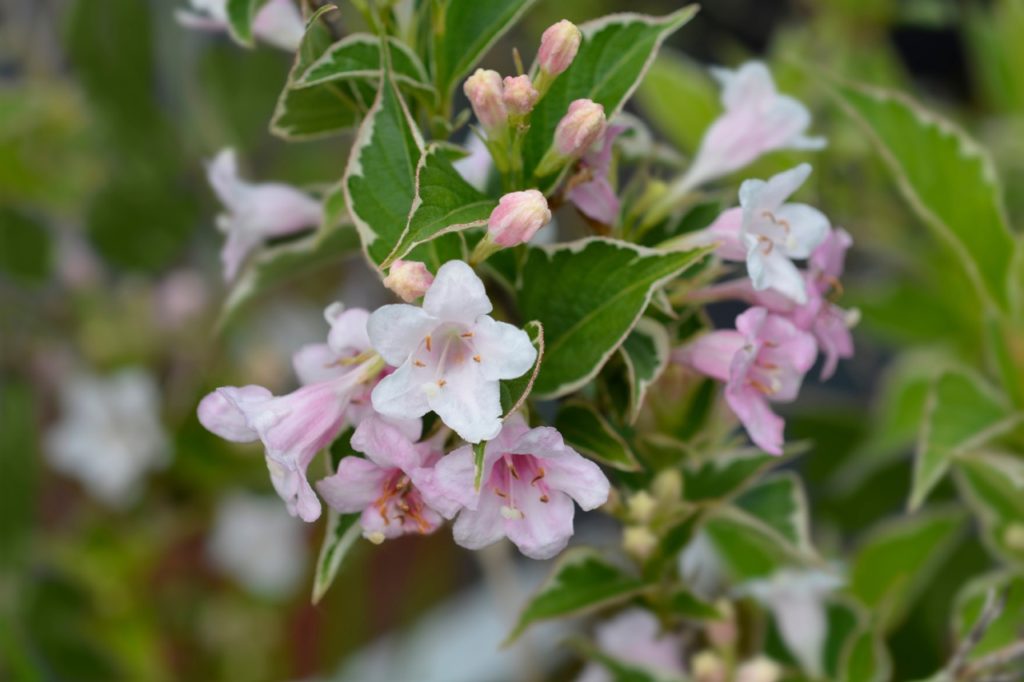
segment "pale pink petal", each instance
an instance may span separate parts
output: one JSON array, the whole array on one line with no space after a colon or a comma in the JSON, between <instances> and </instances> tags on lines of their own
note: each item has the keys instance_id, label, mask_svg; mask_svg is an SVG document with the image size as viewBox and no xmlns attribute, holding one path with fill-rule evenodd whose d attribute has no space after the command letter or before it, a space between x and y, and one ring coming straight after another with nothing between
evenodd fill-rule
<instances>
[{"instance_id":1,"label":"pale pink petal","mask_svg":"<svg viewBox=\"0 0 1024 682\"><path fill-rule=\"evenodd\" d=\"M342 459L339 463L336 473L317 482L316 488L330 507L342 513L354 513L369 507L381 494L382 486L387 475L386 471L372 461L358 457L350 456Z\"/></svg>"},{"instance_id":2,"label":"pale pink petal","mask_svg":"<svg viewBox=\"0 0 1024 682\"><path fill-rule=\"evenodd\" d=\"M789 227L785 239L782 244L788 257L801 259L809 257L814 251L827 237L831 229L829 220L821 211L806 204L790 203L782 206L775 212L775 216L778 221L786 221Z\"/></svg>"},{"instance_id":3,"label":"pale pink petal","mask_svg":"<svg viewBox=\"0 0 1024 682\"><path fill-rule=\"evenodd\" d=\"M736 389L726 388L726 400L732 410L740 420L751 439L755 444L769 454L782 455L784 421L771 411L768 403L762 395L751 387Z\"/></svg>"},{"instance_id":4,"label":"pale pink petal","mask_svg":"<svg viewBox=\"0 0 1024 682\"><path fill-rule=\"evenodd\" d=\"M545 503L535 494L521 496L516 499L517 507L522 514L522 518L510 518L505 520L505 533L524 555L534 559L541 560L552 558L566 547L573 533L574 504L568 495L553 492Z\"/></svg>"},{"instance_id":5,"label":"pale pink petal","mask_svg":"<svg viewBox=\"0 0 1024 682\"><path fill-rule=\"evenodd\" d=\"M807 302L807 294L803 276L794 264L777 248L773 249L767 253L756 241L748 250L747 262L748 272L755 290L774 289L798 303L803 304Z\"/></svg>"},{"instance_id":6,"label":"pale pink petal","mask_svg":"<svg viewBox=\"0 0 1024 682\"><path fill-rule=\"evenodd\" d=\"M479 366L481 377L486 380L493 381L520 377L532 368L537 356L537 351L526 332L509 324L497 321L486 315L480 317L473 329L472 346L480 359Z\"/></svg>"},{"instance_id":7,"label":"pale pink petal","mask_svg":"<svg viewBox=\"0 0 1024 682\"><path fill-rule=\"evenodd\" d=\"M305 385L331 380L352 369L338 364L338 356L326 343L304 345L293 355L292 360L293 367L300 382Z\"/></svg>"},{"instance_id":8,"label":"pale pink petal","mask_svg":"<svg viewBox=\"0 0 1024 682\"><path fill-rule=\"evenodd\" d=\"M369 317L366 328L372 347L392 366L402 365L423 342L425 338L439 323L438 319L421 308L405 304L393 304L380 307Z\"/></svg>"},{"instance_id":9,"label":"pale pink petal","mask_svg":"<svg viewBox=\"0 0 1024 682\"><path fill-rule=\"evenodd\" d=\"M245 205L237 211L239 223L244 223L246 231L263 237L273 237L291 234L305 228L318 227L323 219L323 211L320 202L291 186L279 183L265 183L252 186Z\"/></svg>"},{"instance_id":10,"label":"pale pink petal","mask_svg":"<svg viewBox=\"0 0 1024 682\"><path fill-rule=\"evenodd\" d=\"M211 31L221 31L226 30L227 26L226 22L213 17L207 16L184 10L179 9L175 11L175 19L183 27L196 30Z\"/></svg>"},{"instance_id":11,"label":"pale pink petal","mask_svg":"<svg viewBox=\"0 0 1024 682\"><path fill-rule=\"evenodd\" d=\"M463 446L441 458L433 468L431 473L419 486L428 504L439 511L447 518L451 518L463 507L473 509L477 507L480 496L475 487L475 460L473 450L470 446ZM485 480L489 474L490 469L485 461ZM491 467L495 458L491 457Z\"/></svg>"},{"instance_id":12,"label":"pale pink petal","mask_svg":"<svg viewBox=\"0 0 1024 682\"><path fill-rule=\"evenodd\" d=\"M265 42L281 49L293 52L297 50L305 33L305 23L298 8L292 0L268 0L258 11L252 22L253 34Z\"/></svg>"},{"instance_id":13,"label":"pale pink petal","mask_svg":"<svg viewBox=\"0 0 1024 682\"><path fill-rule=\"evenodd\" d=\"M730 367L737 352L745 345L746 341L743 334L730 330L722 330L704 334L687 345L673 353L673 359L677 362L689 365L703 374L721 381L728 381L730 374Z\"/></svg>"},{"instance_id":14,"label":"pale pink petal","mask_svg":"<svg viewBox=\"0 0 1024 682\"><path fill-rule=\"evenodd\" d=\"M469 265L462 261L454 260L446 263L440 267L430 288L425 295L422 309L430 315L441 320L460 323L468 325L474 323L479 316L491 313L492 306L482 282Z\"/></svg>"},{"instance_id":15,"label":"pale pink petal","mask_svg":"<svg viewBox=\"0 0 1024 682\"><path fill-rule=\"evenodd\" d=\"M207 179L220 201L228 210L233 212L242 208L247 200L251 185L240 178L238 173L236 153L233 149L227 148L220 151L207 165Z\"/></svg>"},{"instance_id":16,"label":"pale pink petal","mask_svg":"<svg viewBox=\"0 0 1024 682\"><path fill-rule=\"evenodd\" d=\"M297 516L307 522L313 522L319 518L321 511L321 505L306 477L306 465L286 465L279 461L268 456L266 460L272 483L276 491L285 503L290 515Z\"/></svg>"},{"instance_id":17,"label":"pale pink petal","mask_svg":"<svg viewBox=\"0 0 1024 682\"><path fill-rule=\"evenodd\" d=\"M245 414L239 405L246 404L259 404L267 402L273 397L270 391L263 387L254 384L242 387L222 387L204 397L197 409L198 419L205 428L224 439L235 442L251 442L258 439L258 434L247 422Z\"/></svg>"},{"instance_id":18,"label":"pale pink petal","mask_svg":"<svg viewBox=\"0 0 1024 682\"><path fill-rule=\"evenodd\" d=\"M741 205L755 213L766 210L775 211L804 183L812 171L811 164L803 163L795 167L777 174L766 181L757 179L746 180L740 185L739 196Z\"/></svg>"},{"instance_id":19,"label":"pale pink petal","mask_svg":"<svg viewBox=\"0 0 1024 682\"><path fill-rule=\"evenodd\" d=\"M505 536L505 520L501 513L501 507L500 498L493 494L482 495L477 509L465 509L460 513L453 526L453 537L457 544L468 549L477 550L494 543Z\"/></svg>"},{"instance_id":20,"label":"pale pink petal","mask_svg":"<svg viewBox=\"0 0 1024 682\"><path fill-rule=\"evenodd\" d=\"M443 385L438 382L425 384L428 405L446 424L467 442L474 443L494 438L501 429L501 410L499 381L487 380L482 374L480 363L464 362L448 368Z\"/></svg>"},{"instance_id":21,"label":"pale pink petal","mask_svg":"<svg viewBox=\"0 0 1024 682\"><path fill-rule=\"evenodd\" d=\"M367 330L367 326L370 315L368 311L359 308L345 309L341 303L335 302L325 309L324 316L330 326L328 337L328 345L339 356L357 355L370 349L371 345Z\"/></svg>"},{"instance_id":22,"label":"pale pink petal","mask_svg":"<svg viewBox=\"0 0 1024 682\"><path fill-rule=\"evenodd\" d=\"M371 396L373 408L384 416L399 419L412 419L421 417L431 410L424 386L433 379L423 369L414 367L411 362L405 362L393 373L384 377L373 390Z\"/></svg>"},{"instance_id":23,"label":"pale pink petal","mask_svg":"<svg viewBox=\"0 0 1024 682\"><path fill-rule=\"evenodd\" d=\"M605 225L614 225L618 219L620 208L620 202L607 177L600 176L591 181L574 186L569 194L569 198L578 209L586 216Z\"/></svg>"},{"instance_id":24,"label":"pale pink petal","mask_svg":"<svg viewBox=\"0 0 1024 682\"><path fill-rule=\"evenodd\" d=\"M235 279L242 265L251 251L257 247L262 241L259 237L232 226L227 233L227 237L220 254L222 263L225 281L229 282Z\"/></svg>"},{"instance_id":25,"label":"pale pink petal","mask_svg":"<svg viewBox=\"0 0 1024 682\"><path fill-rule=\"evenodd\" d=\"M423 464L421 453L409 439L398 429L381 419L371 417L362 421L356 429L351 440L352 447L357 451L363 453L378 466L384 468L398 468L408 475Z\"/></svg>"},{"instance_id":26,"label":"pale pink petal","mask_svg":"<svg viewBox=\"0 0 1024 682\"><path fill-rule=\"evenodd\" d=\"M741 261L745 259L747 251L740 238L743 219L743 209L738 207L723 211L706 230L710 239L709 243L718 243L715 252L719 257L728 260Z\"/></svg>"},{"instance_id":27,"label":"pale pink petal","mask_svg":"<svg viewBox=\"0 0 1024 682\"><path fill-rule=\"evenodd\" d=\"M812 270L838 280L843 274L846 251L852 246L853 241L851 236L844 228L836 228L830 232L824 241L816 248L809 261Z\"/></svg>"},{"instance_id":28,"label":"pale pink petal","mask_svg":"<svg viewBox=\"0 0 1024 682\"><path fill-rule=\"evenodd\" d=\"M836 370L839 359L852 357L854 353L853 339L847 324L845 312L833 305L829 305L822 312L816 320L813 326L813 332L825 356L825 360L821 373L821 380L826 380L832 376Z\"/></svg>"}]
</instances>

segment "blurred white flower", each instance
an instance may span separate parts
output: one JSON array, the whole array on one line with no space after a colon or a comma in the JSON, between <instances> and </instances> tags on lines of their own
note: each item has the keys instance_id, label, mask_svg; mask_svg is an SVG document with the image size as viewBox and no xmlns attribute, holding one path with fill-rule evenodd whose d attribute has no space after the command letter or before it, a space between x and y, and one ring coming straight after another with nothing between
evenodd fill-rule
<instances>
[{"instance_id":1,"label":"blurred white flower","mask_svg":"<svg viewBox=\"0 0 1024 682\"><path fill-rule=\"evenodd\" d=\"M624 611L598 626L596 632L597 643L602 652L621 662L641 669L657 679L664 677L675 679L684 673L682 641L676 635L663 632L657 618L648 611L636 608ZM576 682L611 682L613 678L610 672L598 663L590 663L584 669Z\"/></svg>"},{"instance_id":2,"label":"blurred white flower","mask_svg":"<svg viewBox=\"0 0 1024 682\"><path fill-rule=\"evenodd\" d=\"M276 497L237 491L224 497L219 503L207 547L207 554L213 566L236 581L252 593L269 598L284 598L292 595L302 581L308 561L308 551L302 522L288 514Z\"/></svg>"},{"instance_id":3,"label":"blurred white flower","mask_svg":"<svg viewBox=\"0 0 1024 682\"><path fill-rule=\"evenodd\" d=\"M725 569L720 556L712 541L704 532L700 531L687 546L685 550L679 555L679 573L684 582L695 595L705 600L713 600L721 594L725 580Z\"/></svg>"},{"instance_id":4,"label":"blurred white flower","mask_svg":"<svg viewBox=\"0 0 1024 682\"><path fill-rule=\"evenodd\" d=\"M160 402L159 389L153 377L142 368L128 368L104 378L82 372L72 376L60 386L61 419L46 433L44 448L50 464L57 470L80 480L91 495L112 506L125 507L138 497L144 477L149 471L166 466L170 460L169 440L159 418Z\"/></svg>"}]
</instances>

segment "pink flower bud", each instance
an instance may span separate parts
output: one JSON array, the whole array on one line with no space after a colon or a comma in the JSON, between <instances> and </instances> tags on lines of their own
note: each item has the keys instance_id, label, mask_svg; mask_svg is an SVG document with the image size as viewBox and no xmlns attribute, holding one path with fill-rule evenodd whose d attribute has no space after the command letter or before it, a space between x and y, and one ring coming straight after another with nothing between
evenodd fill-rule
<instances>
[{"instance_id":1,"label":"pink flower bud","mask_svg":"<svg viewBox=\"0 0 1024 682\"><path fill-rule=\"evenodd\" d=\"M587 151L601 135L606 125L606 120L603 106L588 99L577 99L571 103L566 114L562 118L557 126L554 139L555 147L564 157L576 157Z\"/></svg>"},{"instance_id":2,"label":"pink flower bud","mask_svg":"<svg viewBox=\"0 0 1024 682\"><path fill-rule=\"evenodd\" d=\"M484 129L489 131L497 129L506 124L508 115L502 95L502 78L496 71L491 70L477 69L473 75L467 79L464 85L464 92L470 102L474 112Z\"/></svg>"},{"instance_id":3,"label":"pink flower bud","mask_svg":"<svg viewBox=\"0 0 1024 682\"><path fill-rule=\"evenodd\" d=\"M550 26L543 34L538 54L538 61L541 69L554 76L562 73L571 65L578 51L581 41L581 33L578 27L568 20L562 20Z\"/></svg>"},{"instance_id":4,"label":"pink flower bud","mask_svg":"<svg viewBox=\"0 0 1024 682\"><path fill-rule=\"evenodd\" d=\"M515 77L505 77L504 84L503 101L509 113L522 116L528 114L533 108L539 98L539 92L534 88L528 75L522 75Z\"/></svg>"},{"instance_id":5,"label":"pink flower bud","mask_svg":"<svg viewBox=\"0 0 1024 682\"><path fill-rule=\"evenodd\" d=\"M551 214L544 195L536 189L507 193L500 199L499 204L492 212L488 220L489 235L496 244L505 247L509 247L528 242L538 230L551 220Z\"/></svg>"},{"instance_id":6,"label":"pink flower bud","mask_svg":"<svg viewBox=\"0 0 1024 682\"><path fill-rule=\"evenodd\" d=\"M388 274L383 281L384 285L400 297L405 303L410 303L424 295L432 283L434 278L424 263L416 261L406 261L399 259L392 264Z\"/></svg>"}]
</instances>

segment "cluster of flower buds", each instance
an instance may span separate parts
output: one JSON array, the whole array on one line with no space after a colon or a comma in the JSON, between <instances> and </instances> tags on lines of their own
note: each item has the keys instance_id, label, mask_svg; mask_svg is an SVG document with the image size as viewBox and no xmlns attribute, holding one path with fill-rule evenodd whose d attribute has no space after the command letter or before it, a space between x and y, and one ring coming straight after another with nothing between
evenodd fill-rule
<instances>
[{"instance_id":1,"label":"cluster of flower buds","mask_svg":"<svg viewBox=\"0 0 1024 682\"><path fill-rule=\"evenodd\" d=\"M222 387L205 397L197 409L200 422L213 433L233 442L262 441L273 484L292 514L311 522L321 515L321 503L306 477L310 462L348 427L355 427L351 447L367 456L342 458L336 472L316 485L328 505L343 513L359 513L364 536L376 543L406 533L432 533L446 519L453 519L456 542L475 550L507 536L527 556L547 559L562 550L573 533L574 502L587 511L605 503L611 486L599 468L566 445L557 431L548 427L530 428L519 415L502 416L499 381L520 377L532 368L538 354L525 331L490 317L492 306L480 279L462 260L445 263L433 278L421 263L397 261L389 276L392 288L407 301L423 296L422 307L405 304L386 305L371 313L334 304L324 314L331 328L326 343L307 346L294 355L294 366L303 387L279 397L261 386ZM433 410L446 428L422 440L422 417ZM452 432L468 444L445 455L444 447ZM486 441L479 475L473 445Z\"/></svg>"},{"instance_id":2,"label":"cluster of flower buds","mask_svg":"<svg viewBox=\"0 0 1024 682\"><path fill-rule=\"evenodd\" d=\"M806 163L766 180L748 180L742 184L739 195L741 207L727 210L707 229L689 238L694 242L716 243L716 253L724 260L745 260L749 277L717 284L694 295L702 301L739 299L753 306L737 317L735 329L707 333L675 352L673 357L706 375L726 382L726 400L757 446L772 454L782 454L784 422L769 407L769 403L794 401L804 378L821 350L825 357L821 378L833 375L839 359L853 357L853 341L849 330L858 320L857 311L844 311L831 300L841 292L840 279L847 249L853 244L850 235L842 228L832 228L826 216L809 205L785 202L808 177L812 168ZM807 259L808 266L801 271L791 259Z\"/></svg>"}]
</instances>

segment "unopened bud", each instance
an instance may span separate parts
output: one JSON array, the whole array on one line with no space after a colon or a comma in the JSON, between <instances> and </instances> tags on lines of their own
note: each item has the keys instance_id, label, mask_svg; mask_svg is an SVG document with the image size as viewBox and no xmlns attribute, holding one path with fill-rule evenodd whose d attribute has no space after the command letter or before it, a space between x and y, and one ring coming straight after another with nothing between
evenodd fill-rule
<instances>
[{"instance_id":1,"label":"unopened bud","mask_svg":"<svg viewBox=\"0 0 1024 682\"><path fill-rule=\"evenodd\" d=\"M497 207L492 212L488 220L488 234L493 242L505 248L528 242L538 230L551 221L551 213L544 195L539 190L531 189L506 194L502 196Z\"/></svg>"},{"instance_id":2,"label":"unopened bud","mask_svg":"<svg viewBox=\"0 0 1024 682\"><path fill-rule=\"evenodd\" d=\"M553 145L541 160L535 172L537 176L542 177L554 173L568 162L584 154L602 134L606 125L606 120L603 106L588 99L577 99L571 103L566 114L562 117L555 130Z\"/></svg>"},{"instance_id":3,"label":"unopened bud","mask_svg":"<svg viewBox=\"0 0 1024 682\"><path fill-rule=\"evenodd\" d=\"M657 506L655 499L647 492L642 490L629 497L627 502L627 506L631 519L638 523L643 523L645 524L649 522Z\"/></svg>"},{"instance_id":4,"label":"unopened bud","mask_svg":"<svg viewBox=\"0 0 1024 682\"><path fill-rule=\"evenodd\" d=\"M539 98L539 94L526 74L514 77L505 77L503 87L503 101L508 112L513 115L524 116L532 110Z\"/></svg>"},{"instance_id":5,"label":"unopened bud","mask_svg":"<svg viewBox=\"0 0 1024 682\"><path fill-rule=\"evenodd\" d=\"M555 133L555 146L565 157L573 157L581 155L595 143L605 129L606 120L603 106L588 99L577 99L571 103L566 114L557 125Z\"/></svg>"},{"instance_id":6,"label":"unopened bud","mask_svg":"<svg viewBox=\"0 0 1024 682\"><path fill-rule=\"evenodd\" d=\"M494 131L506 125L508 116L502 96L502 78L496 71L491 70L477 69L474 74L467 79L464 85L464 93L469 100L473 110L484 129L488 131Z\"/></svg>"},{"instance_id":7,"label":"unopened bud","mask_svg":"<svg viewBox=\"0 0 1024 682\"><path fill-rule=\"evenodd\" d=\"M723 599L716 602L716 608L722 615L721 619L709 621L705 627L705 633L709 642L717 649L727 651L732 649L738 638L738 633L735 618L735 613L731 603Z\"/></svg>"},{"instance_id":8,"label":"unopened bud","mask_svg":"<svg viewBox=\"0 0 1024 682\"><path fill-rule=\"evenodd\" d=\"M552 76L556 76L564 72L572 63L579 49L582 37L579 28L569 20L562 20L547 28L541 37L541 43L538 53L538 61L540 68Z\"/></svg>"},{"instance_id":9,"label":"unopened bud","mask_svg":"<svg viewBox=\"0 0 1024 682\"><path fill-rule=\"evenodd\" d=\"M695 682L725 682L727 678L727 669L724 661L714 652L705 650L696 654L691 661L691 672Z\"/></svg>"},{"instance_id":10,"label":"unopened bud","mask_svg":"<svg viewBox=\"0 0 1024 682\"><path fill-rule=\"evenodd\" d=\"M399 259L394 261L390 268L388 275L383 279L383 284L401 298L404 302L410 303L424 295L432 283L434 278L424 263L416 261L406 261Z\"/></svg>"},{"instance_id":11,"label":"unopened bud","mask_svg":"<svg viewBox=\"0 0 1024 682\"><path fill-rule=\"evenodd\" d=\"M743 664L737 670L735 678L736 682L777 682L781 677L781 670L780 666L768 658L762 657L758 657Z\"/></svg>"},{"instance_id":12,"label":"unopened bud","mask_svg":"<svg viewBox=\"0 0 1024 682\"><path fill-rule=\"evenodd\" d=\"M651 490L654 496L659 502L666 503L672 503L677 502L682 499L683 479L679 469L664 469L656 475L654 480L651 485Z\"/></svg>"},{"instance_id":13,"label":"unopened bud","mask_svg":"<svg viewBox=\"0 0 1024 682\"><path fill-rule=\"evenodd\" d=\"M647 559L653 552L657 546L658 538L654 535L650 529L645 526L627 526L623 531L623 549L631 556L642 561Z\"/></svg>"}]
</instances>

